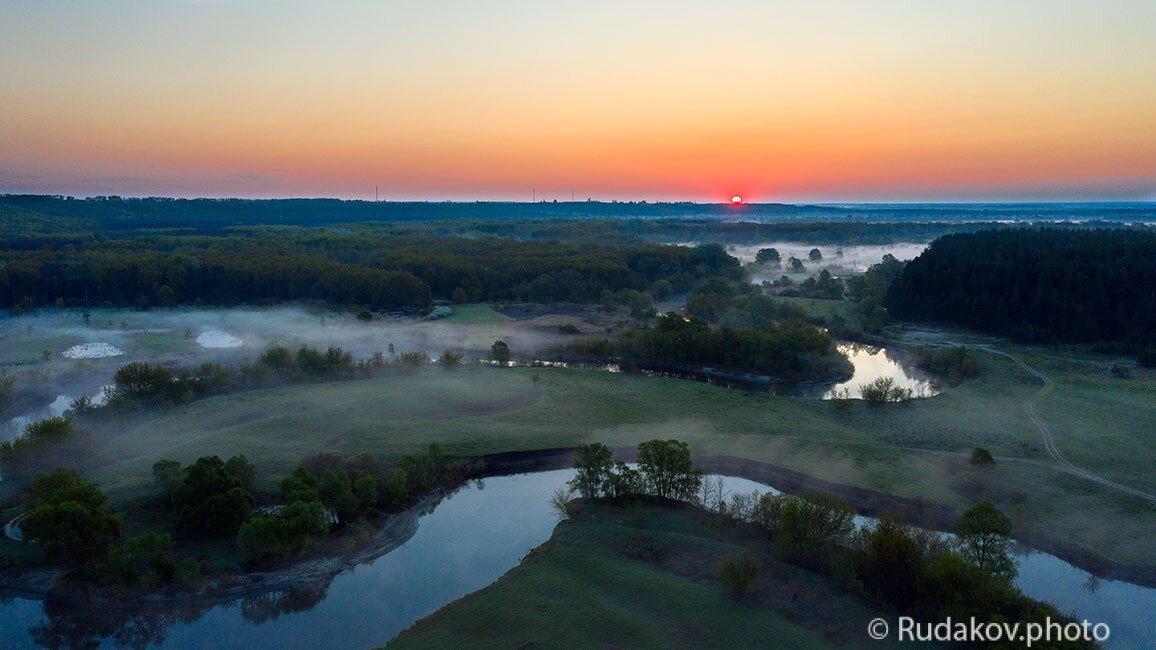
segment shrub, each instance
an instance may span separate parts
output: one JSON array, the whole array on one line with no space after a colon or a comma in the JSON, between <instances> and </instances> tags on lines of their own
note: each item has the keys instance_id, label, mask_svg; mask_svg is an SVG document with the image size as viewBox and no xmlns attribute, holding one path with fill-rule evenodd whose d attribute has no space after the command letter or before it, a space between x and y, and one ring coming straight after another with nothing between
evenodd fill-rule
<instances>
[{"instance_id":1,"label":"shrub","mask_svg":"<svg viewBox=\"0 0 1156 650\"><path fill-rule=\"evenodd\" d=\"M397 357L397 361L403 366L408 368L415 369L425 364L427 360L427 356L425 352L421 350L415 350L401 353Z\"/></svg>"},{"instance_id":2,"label":"shrub","mask_svg":"<svg viewBox=\"0 0 1156 650\"><path fill-rule=\"evenodd\" d=\"M755 579L760 568L760 564L752 552L748 550L742 551L732 551L722 557L715 568L716 576L723 582L734 597L740 598L748 592Z\"/></svg>"},{"instance_id":3,"label":"shrub","mask_svg":"<svg viewBox=\"0 0 1156 650\"><path fill-rule=\"evenodd\" d=\"M463 355L448 349L445 349L438 360L439 365L448 368L456 367L461 365L463 359Z\"/></svg>"},{"instance_id":4,"label":"shrub","mask_svg":"<svg viewBox=\"0 0 1156 650\"><path fill-rule=\"evenodd\" d=\"M660 562L666 557L669 551L668 547L653 535L640 535L629 538L622 550L622 554L633 559L649 562Z\"/></svg>"},{"instance_id":5,"label":"shrub","mask_svg":"<svg viewBox=\"0 0 1156 650\"><path fill-rule=\"evenodd\" d=\"M774 498L778 503L763 505L762 501L752 509L756 516L767 516L759 509L768 508L776 548L785 559L812 568L822 567L833 548L847 543L855 529L853 512L848 504L837 498L823 495L809 495L802 497L780 495Z\"/></svg>"},{"instance_id":6,"label":"shrub","mask_svg":"<svg viewBox=\"0 0 1156 650\"><path fill-rule=\"evenodd\" d=\"M989 450L981 447L974 447L971 453L970 460L970 464L985 465L995 464L995 459Z\"/></svg>"},{"instance_id":7,"label":"shrub","mask_svg":"<svg viewBox=\"0 0 1156 650\"><path fill-rule=\"evenodd\" d=\"M1132 377L1131 370L1126 366L1118 362L1113 364L1110 370L1110 374L1114 377L1122 379L1128 379Z\"/></svg>"},{"instance_id":8,"label":"shrub","mask_svg":"<svg viewBox=\"0 0 1156 650\"><path fill-rule=\"evenodd\" d=\"M879 406L887 403L911 400L915 396L910 388L903 388L897 385L892 377L880 377L872 381L860 385L860 393L865 402L871 406Z\"/></svg>"}]
</instances>

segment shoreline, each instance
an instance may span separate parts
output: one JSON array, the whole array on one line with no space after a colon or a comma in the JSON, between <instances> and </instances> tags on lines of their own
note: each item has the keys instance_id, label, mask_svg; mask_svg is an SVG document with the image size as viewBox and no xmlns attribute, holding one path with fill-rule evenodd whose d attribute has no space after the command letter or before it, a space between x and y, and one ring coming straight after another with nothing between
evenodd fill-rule
<instances>
[{"instance_id":1,"label":"shoreline","mask_svg":"<svg viewBox=\"0 0 1156 650\"><path fill-rule=\"evenodd\" d=\"M383 517L368 543L344 554L303 559L277 569L250 573L231 574L209 579L194 592L162 591L117 599L124 607L162 608L176 604L209 607L240 599L329 582L344 572L388 554L409 540L416 533L421 516L455 490L457 486L437 488L406 510ZM897 515L910 525L943 532L950 531L960 512L953 508L829 481L764 462L735 457L706 455L693 457L696 465L706 473L729 475L763 483L790 494L814 492L836 496L849 502L857 514L876 517L885 514ZM1156 567L1117 563L1085 550L1044 537L1020 534L1015 541L1037 551L1050 554L1101 579L1118 580L1149 588L1156 587ZM482 456L486 468L480 478L572 468L575 448L546 449L495 453ZM16 575L0 575L0 595L43 601L50 596L56 579L65 573L58 568L39 568ZM629 462L636 461L636 448L612 448L616 458Z\"/></svg>"}]
</instances>

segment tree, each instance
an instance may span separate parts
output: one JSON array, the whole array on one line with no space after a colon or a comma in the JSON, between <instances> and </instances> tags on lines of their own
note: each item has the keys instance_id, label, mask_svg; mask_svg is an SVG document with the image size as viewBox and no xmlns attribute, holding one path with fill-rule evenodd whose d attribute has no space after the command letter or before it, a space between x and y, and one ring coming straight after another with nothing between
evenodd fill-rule
<instances>
[{"instance_id":1,"label":"tree","mask_svg":"<svg viewBox=\"0 0 1156 650\"><path fill-rule=\"evenodd\" d=\"M40 546L49 562L74 567L106 557L111 544L120 536L123 526L120 516L106 503L106 497L95 484L86 482L73 470L57 469L49 473L40 473L35 476L26 498L26 503L32 512L23 520L22 526L26 539Z\"/></svg>"},{"instance_id":2,"label":"tree","mask_svg":"<svg viewBox=\"0 0 1156 650\"><path fill-rule=\"evenodd\" d=\"M354 486L354 491L357 497L362 512L365 513L371 512L378 500L378 481L374 476L366 474L359 477Z\"/></svg>"},{"instance_id":3,"label":"tree","mask_svg":"<svg viewBox=\"0 0 1156 650\"><path fill-rule=\"evenodd\" d=\"M165 395L173 386L174 379L172 373L161 366L142 362L133 362L117 369L114 375L115 393L118 397L129 399L138 399L145 400L158 398Z\"/></svg>"},{"instance_id":4,"label":"tree","mask_svg":"<svg viewBox=\"0 0 1156 650\"><path fill-rule=\"evenodd\" d=\"M491 345L490 355L492 360L506 366L511 361L511 351L508 345L503 340L497 340Z\"/></svg>"},{"instance_id":5,"label":"tree","mask_svg":"<svg viewBox=\"0 0 1156 650\"><path fill-rule=\"evenodd\" d=\"M964 512L956 526L958 548L964 558L975 564L989 574L1010 582L1015 577L1017 570L1016 562L1011 553L1013 543L1011 537L1012 521L988 502L983 502Z\"/></svg>"},{"instance_id":6,"label":"tree","mask_svg":"<svg viewBox=\"0 0 1156 650\"><path fill-rule=\"evenodd\" d=\"M779 265L781 262L781 255L776 248L762 248L757 251L755 260L757 264L770 264Z\"/></svg>"},{"instance_id":7,"label":"tree","mask_svg":"<svg viewBox=\"0 0 1156 650\"><path fill-rule=\"evenodd\" d=\"M256 469L248 460L244 455L236 455L228 459L225 464L226 471L233 477L247 490L251 490L253 486L256 476Z\"/></svg>"},{"instance_id":8,"label":"tree","mask_svg":"<svg viewBox=\"0 0 1156 650\"><path fill-rule=\"evenodd\" d=\"M169 459L162 459L153 464L152 471L155 482L162 486L171 498L173 492L180 483L182 476L181 462Z\"/></svg>"},{"instance_id":9,"label":"tree","mask_svg":"<svg viewBox=\"0 0 1156 650\"><path fill-rule=\"evenodd\" d=\"M781 554L789 560L811 567L818 567L830 553L831 549L846 542L854 530L854 514L849 505L837 498L819 494L801 496L778 495L770 504L756 505L756 510L770 506L770 514L760 513L760 516L769 516L776 546Z\"/></svg>"},{"instance_id":10,"label":"tree","mask_svg":"<svg viewBox=\"0 0 1156 650\"><path fill-rule=\"evenodd\" d=\"M613 464L612 452L603 443L579 444L573 466L577 471L575 478L568 482L572 491L576 492L586 499L593 499L606 494Z\"/></svg>"},{"instance_id":11,"label":"tree","mask_svg":"<svg viewBox=\"0 0 1156 650\"><path fill-rule=\"evenodd\" d=\"M791 271L798 273L805 272L806 268L801 260L792 256L788 261Z\"/></svg>"},{"instance_id":12,"label":"tree","mask_svg":"<svg viewBox=\"0 0 1156 650\"><path fill-rule=\"evenodd\" d=\"M181 519L177 527L184 533L195 536L211 537L235 533L252 509L253 500L239 480L229 472L224 461L215 455L201 458L185 469L181 483L173 492L171 500Z\"/></svg>"},{"instance_id":13,"label":"tree","mask_svg":"<svg viewBox=\"0 0 1156 650\"><path fill-rule=\"evenodd\" d=\"M821 251L817 248L813 248L808 252L808 257L811 262L820 262L823 258Z\"/></svg>"},{"instance_id":14,"label":"tree","mask_svg":"<svg viewBox=\"0 0 1156 650\"><path fill-rule=\"evenodd\" d=\"M605 496L610 499L615 500L638 494L644 489L644 481L640 472L621 461L616 461L609 473L608 479L605 485Z\"/></svg>"},{"instance_id":15,"label":"tree","mask_svg":"<svg viewBox=\"0 0 1156 650\"><path fill-rule=\"evenodd\" d=\"M651 440L638 444L638 461L639 469L648 491L662 498L688 500L698 493L702 480L702 472L694 467L687 442L672 440Z\"/></svg>"},{"instance_id":16,"label":"tree","mask_svg":"<svg viewBox=\"0 0 1156 650\"><path fill-rule=\"evenodd\" d=\"M530 379L535 389L541 379L541 373L535 372L531 374Z\"/></svg>"},{"instance_id":17,"label":"tree","mask_svg":"<svg viewBox=\"0 0 1156 650\"><path fill-rule=\"evenodd\" d=\"M130 538L111 549L107 566L109 571L116 580L127 585L144 584L152 587L174 583L186 583L192 581L199 571L199 564L192 558L174 555L175 544L170 534L150 532Z\"/></svg>"},{"instance_id":18,"label":"tree","mask_svg":"<svg viewBox=\"0 0 1156 650\"><path fill-rule=\"evenodd\" d=\"M347 523L358 516L360 503L358 498L354 495L349 476L346 472L342 472L331 470L324 470L318 481L317 492L323 504L336 512L340 522Z\"/></svg>"},{"instance_id":19,"label":"tree","mask_svg":"<svg viewBox=\"0 0 1156 650\"><path fill-rule=\"evenodd\" d=\"M863 580L870 593L880 594L885 599L902 607L909 607L917 600L924 566L924 550L912 530L895 520L885 517L865 533L860 571Z\"/></svg>"},{"instance_id":20,"label":"tree","mask_svg":"<svg viewBox=\"0 0 1156 650\"><path fill-rule=\"evenodd\" d=\"M241 556L252 566L289 558L299 554L305 549L312 538L325 533L327 526L324 507L318 502L297 501L287 506L277 515L256 517L244 523L238 532L236 542Z\"/></svg>"}]
</instances>

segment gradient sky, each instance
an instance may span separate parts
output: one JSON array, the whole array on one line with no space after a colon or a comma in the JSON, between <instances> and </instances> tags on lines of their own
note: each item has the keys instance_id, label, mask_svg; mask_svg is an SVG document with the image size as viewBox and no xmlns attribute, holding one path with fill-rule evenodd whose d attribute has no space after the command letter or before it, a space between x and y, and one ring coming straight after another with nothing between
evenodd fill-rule
<instances>
[{"instance_id":1,"label":"gradient sky","mask_svg":"<svg viewBox=\"0 0 1156 650\"><path fill-rule=\"evenodd\" d=\"M0 0L0 192L129 195L373 198L375 185L390 199L507 199L576 198L722 201L739 192L751 201L1060 200L1156 200L1156 3L1151 0L1047 1L868 1L486 0Z\"/></svg>"}]
</instances>

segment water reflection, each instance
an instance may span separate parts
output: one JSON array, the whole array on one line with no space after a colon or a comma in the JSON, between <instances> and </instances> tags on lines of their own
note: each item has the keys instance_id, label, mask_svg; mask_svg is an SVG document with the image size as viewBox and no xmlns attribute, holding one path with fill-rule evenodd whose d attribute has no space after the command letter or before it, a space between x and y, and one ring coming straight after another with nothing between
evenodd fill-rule
<instances>
[{"instance_id":1,"label":"water reflection","mask_svg":"<svg viewBox=\"0 0 1156 650\"><path fill-rule=\"evenodd\" d=\"M241 647L250 648L378 647L414 622L450 602L494 582L550 536L558 518L549 503L549 495L573 476L572 469L529 474L494 477L468 485L423 516L414 535L395 549L322 581L297 581L277 591L253 594L223 604L186 602L165 607L132 603L112 607L83 591L56 595L42 602L16 598L0 604L0 648L57 647ZM1031 596L1053 602L1062 611L1111 626L1112 635L1106 647L1142 647L1156 639L1156 624L1149 615L1156 610L1156 590L1118 581L1093 579L1088 573L1053 556L1028 550L1021 557L1017 585ZM726 494L775 491L772 487L742 478L723 477ZM856 518L860 525L871 522L868 518Z\"/></svg>"},{"instance_id":2,"label":"water reflection","mask_svg":"<svg viewBox=\"0 0 1156 650\"><path fill-rule=\"evenodd\" d=\"M861 386L882 378L890 378L898 388L911 389L915 397L930 397L941 392L932 377L914 366L913 360L906 355L885 348L855 343L842 343L837 347L852 363L854 370L852 377L843 382L805 385L785 386L779 394L822 399L832 399L842 394L853 399L862 399Z\"/></svg>"}]
</instances>

